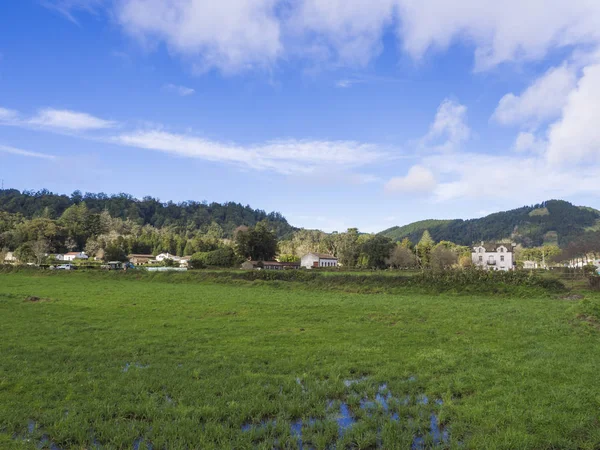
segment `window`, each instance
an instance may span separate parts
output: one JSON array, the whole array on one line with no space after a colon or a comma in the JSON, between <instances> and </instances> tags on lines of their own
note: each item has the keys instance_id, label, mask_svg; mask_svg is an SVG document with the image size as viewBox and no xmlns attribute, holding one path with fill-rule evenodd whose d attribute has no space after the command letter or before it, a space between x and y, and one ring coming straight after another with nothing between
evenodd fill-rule
<instances>
[{"instance_id":1,"label":"window","mask_svg":"<svg viewBox=\"0 0 600 450\"><path fill-rule=\"evenodd\" d=\"M483 262L483 256L479 256L479 262Z\"/></svg>"},{"instance_id":2,"label":"window","mask_svg":"<svg viewBox=\"0 0 600 450\"><path fill-rule=\"evenodd\" d=\"M500 259L503 263L505 259L503 255L500 257Z\"/></svg>"},{"instance_id":3,"label":"window","mask_svg":"<svg viewBox=\"0 0 600 450\"><path fill-rule=\"evenodd\" d=\"M504 247L500 247L500 252L503 253L504 251Z\"/></svg>"}]
</instances>

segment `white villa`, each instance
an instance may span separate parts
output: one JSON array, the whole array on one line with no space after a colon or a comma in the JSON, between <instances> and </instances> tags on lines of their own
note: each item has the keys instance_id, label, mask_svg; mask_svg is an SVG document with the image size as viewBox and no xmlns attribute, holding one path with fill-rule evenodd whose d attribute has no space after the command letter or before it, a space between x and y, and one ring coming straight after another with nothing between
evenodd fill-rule
<instances>
[{"instance_id":1,"label":"white villa","mask_svg":"<svg viewBox=\"0 0 600 450\"><path fill-rule=\"evenodd\" d=\"M86 252L69 252L63 255L61 260L66 261L73 261L77 259L87 260L89 257L84 253Z\"/></svg>"},{"instance_id":2,"label":"white villa","mask_svg":"<svg viewBox=\"0 0 600 450\"><path fill-rule=\"evenodd\" d=\"M308 253L301 258L301 267L304 267L308 269L319 267L338 267L338 259L332 255L317 253Z\"/></svg>"},{"instance_id":3,"label":"white villa","mask_svg":"<svg viewBox=\"0 0 600 450\"><path fill-rule=\"evenodd\" d=\"M475 266L488 270L498 270L507 271L513 269L514 258L513 245L501 243L499 244L486 244L482 242L480 245L473 247L472 256L472 261Z\"/></svg>"}]
</instances>

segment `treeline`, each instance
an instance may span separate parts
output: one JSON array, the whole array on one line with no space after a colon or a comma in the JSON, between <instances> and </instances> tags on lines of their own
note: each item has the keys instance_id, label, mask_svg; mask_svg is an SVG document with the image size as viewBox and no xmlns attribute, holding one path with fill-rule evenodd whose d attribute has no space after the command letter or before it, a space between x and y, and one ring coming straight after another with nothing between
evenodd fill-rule
<instances>
[{"instance_id":1,"label":"treeline","mask_svg":"<svg viewBox=\"0 0 600 450\"><path fill-rule=\"evenodd\" d=\"M345 268L372 269L383 269L389 267L403 269L417 268L428 269L443 269L457 265L468 266L471 262L471 247L461 246L449 241L441 241L436 243L428 231L423 231L416 244L406 238L401 242L396 243L386 236L370 234L360 234L356 228L352 228L342 233L333 233L329 234L314 230L298 230L290 239L279 242L280 255L288 261L310 252L328 253L337 257L340 264Z\"/></svg>"},{"instance_id":2,"label":"treeline","mask_svg":"<svg viewBox=\"0 0 600 450\"><path fill-rule=\"evenodd\" d=\"M425 228L429 231L433 239L437 241L449 240L461 245L470 245L475 242L484 241L499 241L505 239L509 239L526 247L541 246L552 238L562 247L583 235L589 227L593 227L600 218L600 213L594 209L577 207L568 202L560 200L552 200L531 206L527 206L509 211L495 213L479 219L439 221L423 221L403 227L394 227L380 233L397 241L407 238L413 241L418 240Z\"/></svg>"},{"instance_id":3,"label":"treeline","mask_svg":"<svg viewBox=\"0 0 600 450\"><path fill-rule=\"evenodd\" d=\"M267 221L279 238L288 236L295 230L280 213L274 212L269 213L233 202L223 204L191 201L177 203L171 202L161 202L157 199L148 196L138 200L127 194L108 195L103 193L83 193L76 191L69 196L56 194L46 190L21 192L14 189L0 190L0 211L20 216L24 219L46 218L58 221L69 208L85 203L88 212L94 216L105 212L112 218L138 226L149 225L157 229L167 228L179 230L177 232L194 231L202 234L208 232L209 228L215 224L219 226L224 237L229 238L233 237L234 230L240 225L253 226L262 221Z\"/></svg>"}]
</instances>

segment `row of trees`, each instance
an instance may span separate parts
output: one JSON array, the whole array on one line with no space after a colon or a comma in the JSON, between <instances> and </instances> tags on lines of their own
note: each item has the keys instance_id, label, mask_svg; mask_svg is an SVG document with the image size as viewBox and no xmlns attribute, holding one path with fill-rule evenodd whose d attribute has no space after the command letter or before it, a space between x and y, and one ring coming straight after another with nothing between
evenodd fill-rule
<instances>
[{"instance_id":1,"label":"row of trees","mask_svg":"<svg viewBox=\"0 0 600 450\"><path fill-rule=\"evenodd\" d=\"M255 226L259 222L268 221L278 237L289 236L295 230L280 213L274 212L270 213L232 202L222 204L190 201L177 203L171 202L163 202L149 196L139 200L127 194L108 195L103 193L83 193L76 191L69 196L55 194L46 190L21 192L14 189L0 190L0 211L21 216L26 219L32 219L42 217L49 219L58 219L70 208L84 203L91 213L98 214L105 212L111 217L127 221L139 226L150 225L156 228L176 227L188 231L198 231L205 234L212 224L217 224L223 231L225 237L232 238L235 230L239 225Z\"/></svg>"}]
</instances>

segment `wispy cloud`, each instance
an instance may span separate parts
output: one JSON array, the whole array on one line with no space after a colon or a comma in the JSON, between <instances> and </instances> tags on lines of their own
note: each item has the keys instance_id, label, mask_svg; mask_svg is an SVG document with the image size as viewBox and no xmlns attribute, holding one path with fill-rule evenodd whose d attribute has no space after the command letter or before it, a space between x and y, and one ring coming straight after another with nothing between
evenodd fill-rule
<instances>
[{"instance_id":1,"label":"wispy cloud","mask_svg":"<svg viewBox=\"0 0 600 450\"><path fill-rule=\"evenodd\" d=\"M24 150L10 146L0 145L0 152L12 154L26 157L30 157L46 159L55 159L55 156L31 151Z\"/></svg>"},{"instance_id":2,"label":"wispy cloud","mask_svg":"<svg viewBox=\"0 0 600 450\"><path fill-rule=\"evenodd\" d=\"M366 80L362 79L355 78L353 79L341 79L337 81L336 80L335 86L339 88L349 88L357 84L361 84L366 82Z\"/></svg>"},{"instance_id":3,"label":"wispy cloud","mask_svg":"<svg viewBox=\"0 0 600 450\"><path fill-rule=\"evenodd\" d=\"M158 130L125 133L112 138L113 142L127 146L164 152L183 157L196 158L212 161L230 163L257 170L270 170L284 174L304 173L309 174L329 168L333 170L342 170L365 166L390 158L389 154L375 145L349 141L322 141L289 139L269 141L265 143L245 146L233 143L214 141L191 135L170 133Z\"/></svg>"},{"instance_id":4,"label":"wispy cloud","mask_svg":"<svg viewBox=\"0 0 600 450\"><path fill-rule=\"evenodd\" d=\"M66 131L70 132L89 131L107 129L115 127L117 123L113 121L101 119L88 113L50 108L41 109L34 116L26 117L14 110L0 108L0 125L13 126L28 128L40 128L50 130Z\"/></svg>"},{"instance_id":5,"label":"wispy cloud","mask_svg":"<svg viewBox=\"0 0 600 450\"><path fill-rule=\"evenodd\" d=\"M181 85L177 85L169 83L163 86L163 90L167 92L175 94L184 97L192 95L195 93L195 89L187 87Z\"/></svg>"},{"instance_id":6,"label":"wispy cloud","mask_svg":"<svg viewBox=\"0 0 600 450\"><path fill-rule=\"evenodd\" d=\"M48 108L39 111L37 115L28 120L28 123L34 125L46 128L55 128L73 131L82 131L103 129L115 127L116 123L112 121L104 120L86 113L67 110L60 110Z\"/></svg>"},{"instance_id":7,"label":"wispy cloud","mask_svg":"<svg viewBox=\"0 0 600 450\"><path fill-rule=\"evenodd\" d=\"M431 125L427 135L421 139L420 144L423 148L437 152L450 152L459 149L470 137L471 131L466 121L467 107L453 100L446 99L442 102L437 111L434 122Z\"/></svg>"},{"instance_id":8,"label":"wispy cloud","mask_svg":"<svg viewBox=\"0 0 600 450\"><path fill-rule=\"evenodd\" d=\"M40 0L40 4L46 8L56 12L74 24L80 26L80 22L76 19L75 14L78 11L84 11L90 13L94 12L105 3L105 0Z\"/></svg>"}]
</instances>

